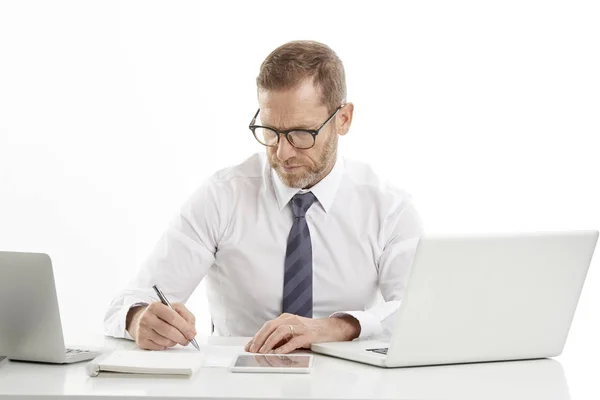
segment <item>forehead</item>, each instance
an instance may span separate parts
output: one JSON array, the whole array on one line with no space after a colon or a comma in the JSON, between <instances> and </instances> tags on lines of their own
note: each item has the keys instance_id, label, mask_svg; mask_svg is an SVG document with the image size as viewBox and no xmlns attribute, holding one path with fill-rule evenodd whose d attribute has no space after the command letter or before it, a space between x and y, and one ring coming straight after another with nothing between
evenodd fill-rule
<instances>
[{"instance_id":1,"label":"forehead","mask_svg":"<svg viewBox=\"0 0 600 400\"><path fill-rule=\"evenodd\" d=\"M291 126L291 125L298 126L312 124L327 114L327 109L322 103L320 90L312 84L312 81L306 81L294 88L283 90L259 90L258 97L261 119L264 123L268 122L273 124Z\"/></svg>"}]
</instances>

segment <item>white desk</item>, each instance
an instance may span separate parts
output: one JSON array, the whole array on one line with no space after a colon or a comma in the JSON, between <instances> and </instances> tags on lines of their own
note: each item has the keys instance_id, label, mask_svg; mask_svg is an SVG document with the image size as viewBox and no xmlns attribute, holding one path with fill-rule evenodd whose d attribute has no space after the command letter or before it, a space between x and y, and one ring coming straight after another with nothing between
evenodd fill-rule
<instances>
[{"instance_id":1,"label":"white desk","mask_svg":"<svg viewBox=\"0 0 600 400\"><path fill-rule=\"evenodd\" d=\"M37 397L66 397L72 399L140 399L148 396L159 399L199 398L204 399L273 399L277 398L296 399L462 399L521 399L534 400L569 399L569 392L562 366L558 361L552 359L528 361L395 369L383 369L319 355L315 355L314 369L311 374L244 374L232 373L223 367L203 367L192 378L150 378L134 376L110 376L88 377L85 371L85 362L71 365L51 365L5 361L0 361L0 399L16 398L20 396ZM135 346L131 341L110 339L98 336L86 341L86 345L103 347L107 349L126 349ZM212 337L199 340L201 345L218 346L237 346L245 344L249 339Z\"/></svg>"}]
</instances>

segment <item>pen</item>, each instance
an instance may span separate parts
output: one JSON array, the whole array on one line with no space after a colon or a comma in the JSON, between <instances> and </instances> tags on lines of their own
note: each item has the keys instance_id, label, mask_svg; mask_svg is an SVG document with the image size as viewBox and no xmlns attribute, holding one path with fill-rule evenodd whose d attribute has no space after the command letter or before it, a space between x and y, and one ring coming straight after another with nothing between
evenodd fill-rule
<instances>
[{"instance_id":1,"label":"pen","mask_svg":"<svg viewBox=\"0 0 600 400\"><path fill-rule=\"evenodd\" d=\"M157 285L152 286L159 298L162 303L170 308L176 312L167 299L157 286ZM199 351L200 351L199 345L197 343L194 337L190 341L195 348Z\"/></svg>"}]
</instances>

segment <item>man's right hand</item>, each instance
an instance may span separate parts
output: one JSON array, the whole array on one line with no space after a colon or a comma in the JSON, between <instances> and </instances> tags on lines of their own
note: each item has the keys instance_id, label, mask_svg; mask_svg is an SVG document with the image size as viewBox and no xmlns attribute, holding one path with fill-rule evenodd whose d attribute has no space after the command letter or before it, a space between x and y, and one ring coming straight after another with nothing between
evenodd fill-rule
<instances>
[{"instance_id":1,"label":"man's right hand","mask_svg":"<svg viewBox=\"0 0 600 400\"><path fill-rule=\"evenodd\" d=\"M139 348L149 350L162 350L179 344L183 346L187 346L192 338L196 337L195 320L194 315L181 303L173 303L172 305L175 311L164 305L160 302L155 302L148 305L134 307L129 310L126 320L126 329L135 341Z\"/></svg>"}]
</instances>

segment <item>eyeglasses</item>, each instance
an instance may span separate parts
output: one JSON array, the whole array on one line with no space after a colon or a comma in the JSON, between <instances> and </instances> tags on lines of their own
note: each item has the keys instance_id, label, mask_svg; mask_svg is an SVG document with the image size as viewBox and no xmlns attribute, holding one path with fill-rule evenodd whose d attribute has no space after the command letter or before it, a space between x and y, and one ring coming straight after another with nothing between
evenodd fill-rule
<instances>
[{"instance_id":1,"label":"eyeglasses","mask_svg":"<svg viewBox=\"0 0 600 400\"><path fill-rule=\"evenodd\" d=\"M328 119L316 130L302 129L294 129L281 131L271 127L256 125L254 125L260 111L260 107L251 122L249 128L258 142L267 147L274 147L278 145L280 140L280 136L284 135L290 144L297 149L309 149L313 147L316 141L316 137L320 132L333 118L344 105L340 105Z\"/></svg>"}]
</instances>

